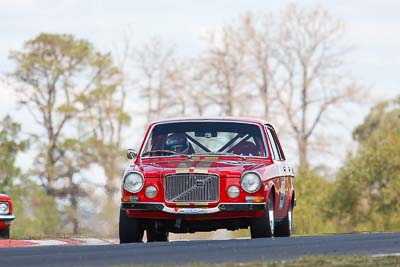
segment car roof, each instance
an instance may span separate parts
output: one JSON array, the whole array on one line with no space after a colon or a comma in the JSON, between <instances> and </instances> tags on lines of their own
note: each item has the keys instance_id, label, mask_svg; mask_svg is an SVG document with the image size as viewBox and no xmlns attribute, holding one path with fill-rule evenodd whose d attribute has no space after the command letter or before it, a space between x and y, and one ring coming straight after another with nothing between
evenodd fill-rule
<instances>
[{"instance_id":1,"label":"car roof","mask_svg":"<svg viewBox=\"0 0 400 267\"><path fill-rule=\"evenodd\" d=\"M210 121L237 122L250 123L265 124L272 125L266 121L260 119L243 117L178 117L176 118L169 118L156 121L151 124L157 124L173 122L201 122Z\"/></svg>"},{"instance_id":2,"label":"car roof","mask_svg":"<svg viewBox=\"0 0 400 267\"><path fill-rule=\"evenodd\" d=\"M234 122L249 123L253 123L261 125L267 125L273 128L274 130L274 128L273 124L272 124L267 121L260 119L245 117L176 117L174 118L168 118L155 121L150 124L150 126L152 126L158 124L177 122L202 122L209 121Z\"/></svg>"}]
</instances>

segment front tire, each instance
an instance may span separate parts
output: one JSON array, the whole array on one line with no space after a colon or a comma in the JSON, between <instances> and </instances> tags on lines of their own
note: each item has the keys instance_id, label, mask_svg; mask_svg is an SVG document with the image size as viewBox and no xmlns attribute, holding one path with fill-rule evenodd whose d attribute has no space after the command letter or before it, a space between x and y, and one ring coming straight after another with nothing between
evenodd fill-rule
<instances>
[{"instance_id":1,"label":"front tire","mask_svg":"<svg viewBox=\"0 0 400 267\"><path fill-rule=\"evenodd\" d=\"M257 238L263 238L270 237L274 236L274 230L275 226L274 219L274 194L272 191L269 196L267 205L263 215L260 217L252 220L251 223L250 227L251 237L252 239Z\"/></svg>"},{"instance_id":2,"label":"front tire","mask_svg":"<svg viewBox=\"0 0 400 267\"><path fill-rule=\"evenodd\" d=\"M293 206L294 205L290 204L287 215L277 226L275 230L275 237L290 237L292 233L293 212Z\"/></svg>"},{"instance_id":3,"label":"front tire","mask_svg":"<svg viewBox=\"0 0 400 267\"><path fill-rule=\"evenodd\" d=\"M9 239L10 235L10 229L9 227L6 229L0 230L0 239Z\"/></svg>"},{"instance_id":4,"label":"front tire","mask_svg":"<svg viewBox=\"0 0 400 267\"><path fill-rule=\"evenodd\" d=\"M121 209L120 211L119 230L119 236L120 242L121 244L126 243L138 243L143 241L144 230L140 221L134 218L129 218L126 213L126 211Z\"/></svg>"}]
</instances>

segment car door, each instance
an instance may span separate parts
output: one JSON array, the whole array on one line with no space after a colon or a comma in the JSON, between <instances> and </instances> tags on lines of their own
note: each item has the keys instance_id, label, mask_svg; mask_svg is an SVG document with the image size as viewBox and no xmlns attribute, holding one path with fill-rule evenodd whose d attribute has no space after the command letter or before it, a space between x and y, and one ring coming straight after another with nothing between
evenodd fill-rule
<instances>
[{"instance_id":1,"label":"car door","mask_svg":"<svg viewBox=\"0 0 400 267\"><path fill-rule=\"evenodd\" d=\"M268 140L270 144L272 156L275 165L278 170L278 180L276 184L275 201L275 205L276 217L284 217L286 214L287 202L290 185L290 180L288 177L289 172L289 168L286 164L285 157L281 148L279 141L275 132L272 127L266 126Z\"/></svg>"}]
</instances>

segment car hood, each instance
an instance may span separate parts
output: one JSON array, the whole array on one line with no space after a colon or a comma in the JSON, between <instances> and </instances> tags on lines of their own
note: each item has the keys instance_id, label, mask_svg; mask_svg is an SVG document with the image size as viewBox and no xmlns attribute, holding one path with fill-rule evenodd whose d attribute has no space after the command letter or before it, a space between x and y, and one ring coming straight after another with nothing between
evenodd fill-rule
<instances>
[{"instance_id":1,"label":"car hood","mask_svg":"<svg viewBox=\"0 0 400 267\"><path fill-rule=\"evenodd\" d=\"M267 165L269 162L262 162L239 160L226 159L217 157L209 157L204 159L197 159L195 158L183 160L171 160L169 159L157 160L149 162L143 162L136 167L147 176L164 176L164 175L178 172L181 173L187 172L214 173L218 174L222 177L235 177L240 176L243 172L257 169Z\"/></svg>"}]
</instances>

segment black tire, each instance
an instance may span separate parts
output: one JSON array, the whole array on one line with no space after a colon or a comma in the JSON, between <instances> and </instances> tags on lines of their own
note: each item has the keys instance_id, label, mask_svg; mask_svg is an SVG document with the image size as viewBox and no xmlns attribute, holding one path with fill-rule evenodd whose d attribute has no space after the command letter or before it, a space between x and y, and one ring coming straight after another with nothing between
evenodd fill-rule
<instances>
[{"instance_id":1,"label":"black tire","mask_svg":"<svg viewBox=\"0 0 400 267\"><path fill-rule=\"evenodd\" d=\"M293 206L291 203L289 208L287 216L280 222L276 226L274 236L277 237L290 237L292 233L293 212Z\"/></svg>"},{"instance_id":2,"label":"black tire","mask_svg":"<svg viewBox=\"0 0 400 267\"><path fill-rule=\"evenodd\" d=\"M153 228L152 229L148 229L146 230L147 236L147 242L168 242L169 233L167 231L163 230L157 230Z\"/></svg>"},{"instance_id":3,"label":"black tire","mask_svg":"<svg viewBox=\"0 0 400 267\"><path fill-rule=\"evenodd\" d=\"M251 221L250 228L251 237L252 239L257 238L263 238L270 237L274 236L274 202L274 194L272 191L269 196L267 205L262 216Z\"/></svg>"},{"instance_id":4,"label":"black tire","mask_svg":"<svg viewBox=\"0 0 400 267\"><path fill-rule=\"evenodd\" d=\"M119 235L120 243L138 243L143 241L144 230L141 224L138 220L134 218L130 218L126 215L126 211L121 209L120 211L119 230Z\"/></svg>"},{"instance_id":5,"label":"black tire","mask_svg":"<svg viewBox=\"0 0 400 267\"><path fill-rule=\"evenodd\" d=\"M10 235L10 228L8 227L7 229L1 230L0 231L0 239L9 239Z\"/></svg>"}]
</instances>

